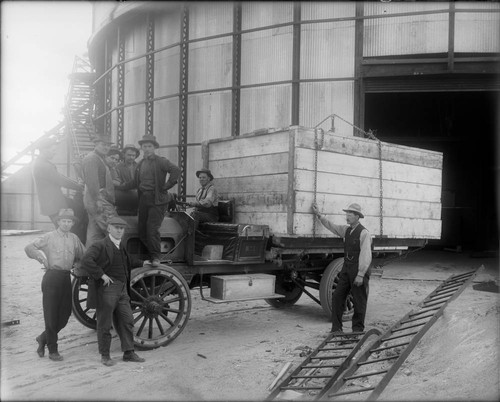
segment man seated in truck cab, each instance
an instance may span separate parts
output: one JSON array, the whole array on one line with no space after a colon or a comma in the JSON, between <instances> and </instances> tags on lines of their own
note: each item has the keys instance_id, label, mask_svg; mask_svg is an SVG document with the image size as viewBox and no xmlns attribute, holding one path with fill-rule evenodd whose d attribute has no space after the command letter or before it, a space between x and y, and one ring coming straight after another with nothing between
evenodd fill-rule
<instances>
[{"instance_id":1,"label":"man seated in truck cab","mask_svg":"<svg viewBox=\"0 0 500 402\"><path fill-rule=\"evenodd\" d=\"M218 204L219 198L217 190L212 182L214 178L210 170L208 169L202 169L195 172L198 178L201 186L197 192L195 201L188 202L187 205L195 208L191 213L191 215L195 221L195 228L198 228L199 223L204 222L217 222L219 219Z\"/></svg>"}]
</instances>

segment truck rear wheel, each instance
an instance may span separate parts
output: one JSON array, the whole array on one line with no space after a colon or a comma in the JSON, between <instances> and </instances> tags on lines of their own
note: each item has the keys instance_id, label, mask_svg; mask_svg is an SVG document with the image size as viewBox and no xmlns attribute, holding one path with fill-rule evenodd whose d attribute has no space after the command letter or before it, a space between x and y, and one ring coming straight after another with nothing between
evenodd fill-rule
<instances>
[{"instance_id":1,"label":"truck rear wheel","mask_svg":"<svg viewBox=\"0 0 500 402\"><path fill-rule=\"evenodd\" d=\"M72 281L72 310L75 317L80 323L87 327L91 329L96 329L96 310L87 308L88 284L88 277L84 276L85 277L74 277Z\"/></svg>"},{"instance_id":2,"label":"truck rear wheel","mask_svg":"<svg viewBox=\"0 0 500 402\"><path fill-rule=\"evenodd\" d=\"M130 289L132 310L134 318L134 342L136 346L149 349L167 345L172 341L182 332L188 321L191 310L191 298L189 286L181 274L174 269L165 265L161 265L157 268L147 267L132 270Z\"/></svg>"},{"instance_id":3,"label":"truck rear wheel","mask_svg":"<svg viewBox=\"0 0 500 402\"><path fill-rule=\"evenodd\" d=\"M285 297L281 298L271 299L264 299L270 305L277 308L285 308L294 305L301 297L303 292L290 278L288 281L284 275L276 275L275 293L284 295Z\"/></svg>"},{"instance_id":4,"label":"truck rear wheel","mask_svg":"<svg viewBox=\"0 0 500 402\"><path fill-rule=\"evenodd\" d=\"M322 276L320 283L320 291L319 291L321 306L329 318L331 318L332 312L332 295L337 285L338 279L338 275L342 268L344 262L344 258L339 258L332 261L326 268ZM349 294L346 300L346 307L343 316L343 321L347 321L352 318L353 310L352 296Z\"/></svg>"}]
</instances>

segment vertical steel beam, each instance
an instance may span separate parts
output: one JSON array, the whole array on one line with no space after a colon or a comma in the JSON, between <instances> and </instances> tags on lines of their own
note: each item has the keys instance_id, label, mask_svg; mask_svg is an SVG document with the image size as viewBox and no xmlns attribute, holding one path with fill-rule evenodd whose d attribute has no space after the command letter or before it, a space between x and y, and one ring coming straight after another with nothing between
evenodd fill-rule
<instances>
[{"instance_id":1,"label":"vertical steel beam","mask_svg":"<svg viewBox=\"0 0 500 402\"><path fill-rule=\"evenodd\" d=\"M104 82L105 81L101 80L93 83L92 87L95 106L93 118L97 116L101 116L104 112ZM96 51L96 76L98 77L102 74L105 69L105 43L101 42L99 50L101 51ZM104 123L102 118L94 121L95 128L96 132L102 133L104 130Z\"/></svg>"},{"instance_id":2,"label":"vertical steel beam","mask_svg":"<svg viewBox=\"0 0 500 402\"><path fill-rule=\"evenodd\" d=\"M296 2L293 6L293 31L292 76L292 89L291 112L291 125L299 125L300 113L300 82L301 40L301 2Z\"/></svg>"},{"instance_id":3,"label":"vertical steel beam","mask_svg":"<svg viewBox=\"0 0 500 402\"><path fill-rule=\"evenodd\" d=\"M154 53L153 53L155 45L154 41L155 37L154 33L155 29L154 22L154 16L150 12L147 16L147 45L146 68L146 97L145 130L145 134L149 135L153 135L153 131L154 101L151 100L154 98Z\"/></svg>"},{"instance_id":4,"label":"vertical steel beam","mask_svg":"<svg viewBox=\"0 0 500 402\"><path fill-rule=\"evenodd\" d=\"M240 133L240 96L241 74L241 24L242 8L241 3L235 2L233 6L233 46L232 50L233 54L232 77L232 110L231 133L232 136L238 136Z\"/></svg>"},{"instance_id":5,"label":"vertical steel beam","mask_svg":"<svg viewBox=\"0 0 500 402\"><path fill-rule=\"evenodd\" d=\"M123 63L125 59L125 36L123 30L123 28L119 26L118 29L118 58L117 75L118 75L117 90L117 144L120 149L122 149L124 145L124 99L125 77L125 67Z\"/></svg>"},{"instance_id":6,"label":"vertical steel beam","mask_svg":"<svg viewBox=\"0 0 500 402\"><path fill-rule=\"evenodd\" d=\"M449 73L453 72L454 68L454 53L455 31L455 18L456 14L455 9L455 2L449 2L449 18L448 41L448 71Z\"/></svg>"},{"instance_id":7,"label":"vertical steel beam","mask_svg":"<svg viewBox=\"0 0 500 402\"><path fill-rule=\"evenodd\" d=\"M112 105L112 72L111 70L107 72L105 79L105 112L111 111ZM108 35L105 42L105 70L109 70L112 65L112 52L110 48L109 37ZM108 113L105 117L104 130L105 135L111 135L111 113Z\"/></svg>"},{"instance_id":8,"label":"vertical steel beam","mask_svg":"<svg viewBox=\"0 0 500 402\"><path fill-rule=\"evenodd\" d=\"M180 59L179 102L179 145L178 164L181 171L178 184L178 192L180 200L185 200L186 194L186 179L187 157L187 136L188 114L188 58L189 48L188 44L189 36L189 10L188 5L183 5L181 18Z\"/></svg>"},{"instance_id":9,"label":"vertical steel beam","mask_svg":"<svg viewBox=\"0 0 500 402\"><path fill-rule=\"evenodd\" d=\"M356 18L355 23L355 42L354 55L355 59L354 68L354 79L355 77L353 98L354 106L354 125L364 130L365 95L364 92L363 71L362 67L363 57L363 46L364 24L364 2L356 2L355 14ZM356 130L353 135L360 135Z\"/></svg>"}]
</instances>

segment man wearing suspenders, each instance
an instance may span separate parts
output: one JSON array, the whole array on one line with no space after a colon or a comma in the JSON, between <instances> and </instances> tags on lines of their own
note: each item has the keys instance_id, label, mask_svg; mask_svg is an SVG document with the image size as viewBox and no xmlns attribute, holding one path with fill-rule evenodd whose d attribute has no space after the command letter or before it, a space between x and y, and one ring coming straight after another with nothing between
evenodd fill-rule
<instances>
[{"instance_id":1,"label":"man wearing suspenders","mask_svg":"<svg viewBox=\"0 0 500 402\"><path fill-rule=\"evenodd\" d=\"M344 239L344 264L338 276L338 283L332 297L332 332L342 332L342 315L347 296L351 292L354 308L354 313L352 319L352 332L363 332L366 312L369 289L369 279L370 273L369 268L372 260L371 243L371 237L368 231L359 223L359 219L364 217L359 204L354 203L342 211L346 211L346 219L347 225L338 225L333 223L323 216L319 211L316 204L311 205L314 213L326 228Z\"/></svg>"}]
</instances>

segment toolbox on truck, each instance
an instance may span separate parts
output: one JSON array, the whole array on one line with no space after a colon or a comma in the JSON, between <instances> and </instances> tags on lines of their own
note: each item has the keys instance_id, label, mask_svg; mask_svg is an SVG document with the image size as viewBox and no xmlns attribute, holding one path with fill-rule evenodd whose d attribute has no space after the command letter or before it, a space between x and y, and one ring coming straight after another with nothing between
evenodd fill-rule
<instances>
[{"instance_id":1,"label":"toolbox on truck","mask_svg":"<svg viewBox=\"0 0 500 402\"><path fill-rule=\"evenodd\" d=\"M210 298L228 301L233 300L238 300L266 298L275 296L275 276L267 274L250 274L246 275L229 275L211 276L211 289Z\"/></svg>"}]
</instances>

